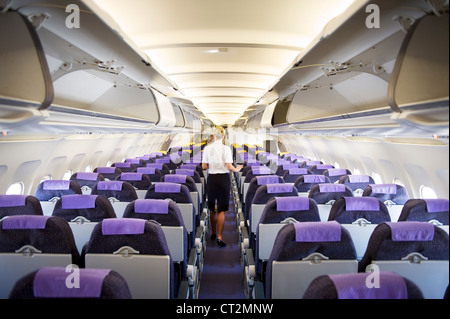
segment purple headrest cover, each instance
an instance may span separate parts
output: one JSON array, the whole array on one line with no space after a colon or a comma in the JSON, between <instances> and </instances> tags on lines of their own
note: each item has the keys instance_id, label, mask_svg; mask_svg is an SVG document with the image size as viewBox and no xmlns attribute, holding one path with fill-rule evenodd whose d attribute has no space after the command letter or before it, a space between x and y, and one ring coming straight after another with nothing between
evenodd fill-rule
<instances>
[{"instance_id":1,"label":"purple headrest cover","mask_svg":"<svg viewBox=\"0 0 450 319\"><path fill-rule=\"evenodd\" d=\"M275 184L279 183L279 180L278 176L272 175L267 175L265 176L256 176L257 182L258 185Z\"/></svg>"},{"instance_id":2,"label":"purple headrest cover","mask_svg":"<svg viewBox=\"0 0 450 319\"><path fill-rule=\"evenodd\" d=\"M336 176L347 175L347 170L345 169L328 169L328 172L329 176Z\"/></svg>"},{"instance_id":3,"label":"purple headrest cover","mask_svg":"<svg viewBox=\"0 0 450 319\"><path fill-rule=\"evenodd\" d=\"M396 194L397 192L397 185L395 184L370 184L370 185L372 189L372 193L377 194Z\"/></svg>"},{"instance_id":4,"label":"purple headrest cover","mask_svg":"<svg viewBox=\"0 0 450 319\"><path fill-rule=\"evenodd\" d=\"M99 167L96 169L97 173L104 174L102 173L109 174L115 173L116 167Z\"/></svg>"},{"instance_id":5,"label":"purple headrest cover","mask_svg":"<svg viewBox=\"0 0 450 319\"><path fill-rule=\"evenodd\" d=\"M297 197L276 197L277 211L285 212L294 211L302 211L309 210L310 206L310 203L309 198Z\"/></svg>"},{"instance_id":6,"label":"purple headrest cover","mask_svg":"<svg viewBox=\"0 0 450 319\"><path fill-rule=\"evenodd\" d=\"M97 189L100 190L106 190L117 191L121 191L123 186L123 182L121 181L100 181L97 185Z\"/></svg>"},{"instance_id":7,"label":"purple headrest cover","mask_svg":"<svg viewBox=\"0 0 450 319\"><path fill-rule=\"evenodd\" d=\"M51 216L33 215L17 215L15 216L10 216L4 219L2 223L2 229L6 230L23 229L45 229L47 221Z\"/></svg>"},{"instance_id":8,"label":"purple headrest cover","mask_svg":"<svg viewBox=\"0 0 450 319\"><path fill-rule=\"evenodd\" d=\"M370 179L368 175L349 175L349 182L352 183L369 183L370 181Z\"/></svg>"},{"instance_id":9,"label":"purple headrest cover","mask_svg":"<svg viewBox=\"0 0 450 319\"><path fill-rule=\"evenodd\" d=\"M66 180L47 180L43 182L43 190L69 190L70 186L70 181Z\"/></svg>"},{"instance_id":10,"label":"purple headrest cover","mask_svg":"<svg viewBox=\"0 0 450 319\"><path fill-rule=\"evenodd\" d=\"M155 174L156 170L156 168L154 167L141 167L137 168L137 173L144 174Z\"/></svg>"},{"instance_id":11,"label":"purple headrest cover","mask_svg":"<svg viewBox=\"0 0 450 319\"><path fill-rule=\"evenodd\" d=\"M168 214L169 210L169 202L170 201L166 200L146 199L142 199L140 200L136 200L134 205L136 214L137 213L158 214Z\"/></svg>"},{"instance_id":12,"label":"purple headrest cover","mask_svg":"<svg viewBox=\"0 0 450 319\"><path fill-rule=\"evenodd\" d=\"M347 187L343 184L319 184L319 188L321 193L328 192L345 192L346 188Z\"/></svg>"},{"instance_id":13,"label":"purple headrest cover","mask_svg":"<svg viewBox=\"0 0 450 319\"><path fill-rule=\"evenodd\" d=\"M121 180L124 181L141 181L142 179L143 174L141 173L122 173L120 177Z\"/></svg>"},{"instance_id":14,"label":"purple headrest cover","mask_svg":"<svg viewBox=\"0 0 450 319\"><path fill-rule=\"evenodd\" d=\"M43 267L36 274L33 283L33 292L35 297L46 298L100 298L104 279L110 273L110 269L79 269L79 287L75 287L69 288L66 281L71 272L62 267Z\"/></svg>"},{"instance_id":15,"label":"purple headrest cover","mask_svg":"<svg viewBox=\"0 0 450 319\"><path fill-rule=\"evenodd\" d=\"M133 235L144 234L146 220L142 219L124 218L109 218L111 219L106 219L102 221L102 235Z\"/></svg>"},{"instance_id":16,"label":"purple headrest cover","mask_svg":"<svg viewBox=\"0 0 450 319\"><path fill-rule=\"evenodd\" d=\"M305 222L295 223L294 225L296 233L296 242L334 242L341 241L341 225L335 221L329 222Z\"/></svg>"},{"instance_id":17,"label":"purple headrest cover","mask_svg":"<svg viewBox=\"0 0 450 319\"><path fill-rule=\"evenodd\" d=\"M25 195L0 195L0 207L20 207L25 206L25 202L27 197L29 196Z\"/></svg>"},{"instance_id":18,"label":"purple headrest cover","mask_svg":"<svg viewBox=\"0 0 450 319\"><path fill-rule=\"evenodd\" d=\"M86 209L95 208L95 204L98 196L96 195L66 195L68 196L63 196L61 199L61 205L62 209Z\"/></svg>"},{"instance_id":19,"label":"purple headrest cover","mask_svg":"<svg viewBox=\"0 0 450 319\"><path fill-rule=\"evenodd\" d=\"M77 172L76 178L82 180L89 180L93 181L97 180L99 174L97 173L79 172L78 174Z\"/></svg>"},{"instance_id":20,"label":"purple headrest cover","mask_svg":"<svg viewBox=\"0 0 450 319\"><path fill-rule=\"evenodd\" d=\"M288 184L267 184L267 193L271 194L278 193L288 193L292 192L294 188L292 185Z\"/></svg>"},{"instance_id":21,"label":"purple headrest cover","mask_svg":"<svg viewBox=\"0 0 450 319\"><path fill-rule=\"evenodd\" d=\"M291 168L293 169L289 169L289 174L292 175L306 175L308 174L308 170L304 168Z\"/></svg>"},{"instance_id":22,"label":"purple headrest cover","mask_svg":"<svg viewBox=\"0 0 450 319\"><path fill-rule=\"evenodd\" d=\"M175 171L177 175L184 175L188 176L193 177L195 173L195 170L187 169L176 169L176 171Z\"/></svg>"},{"instance_id":23,"label":"purple headrest cover","mask_svg":"<svg viewBox=\"0 0 450 319\"><path fill-rule=\"evenodd\" d=\"M434 230L434 225L426 222L387 222L386 224L391 228L392 238L393 241L432 241L434 238L435 228Z\"/></svg>"},{"instance_id":24,"label":"purple headrest cover","mask_svg":"<svg viewBox=\"0 0 450 319\"><path fill-rule=\"evenodd\" d=\"M373 197L345 197L346 207L346 211L379 211L380 209L380 202L377 198Z\"/></svg>"},{"instance_id":25,"label":"purple headrest cover","mask_svg":"<svg viewBox=\"0 0 450 319\"><path fill-rule=\"evenodd\" d=\"M430 213L444 212L448 212L449 210L449 200L447 199L425 199L424 201L426 202L427 206L427 211Z\"/></svg>"},{"instance_id":26,"label":"purple headrest cover","mask_svg":"<svg viewBox=\"0 0 450 319\"><path fill-rule=\"evenodd\" d=\"M155 192L158 193L180 193L181 191L181 184L171 183L166 182L164 183L156 183L155 186Z\"/></svg>"},{"instance_id":27,"label":"purple headrest cover","mask_svg":"<svg viewBox=\"0 0 450 319\"><path fill-rule=\"evenodd\" d=\"M325 183L326 181L326 179L324 175L304 175L304 183L308 183L306 184L313 183Z\"/></svg>"},{"instance_id":28,"label":"purple headrest cover","mask_svg":"<svg viewBox=\"0 0 450 319\"><path fill-rule=\"evenodd\" d=\"M333 282L338 295L338 299L408 299L407 290L405 280L400 276L391 272L382 272L378 273L380 282L380 288L371 287L369 288L367 284L368 277L372 275L371 271L369 273L361 273L330 275L328 276Z\"/></svg>"}]
</instances>

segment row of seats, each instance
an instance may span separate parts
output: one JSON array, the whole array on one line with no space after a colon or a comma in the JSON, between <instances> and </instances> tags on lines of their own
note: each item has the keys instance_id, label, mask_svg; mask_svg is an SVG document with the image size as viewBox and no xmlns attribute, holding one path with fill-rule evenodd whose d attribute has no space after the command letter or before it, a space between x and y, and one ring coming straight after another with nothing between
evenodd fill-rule
<instances>
[{"instance_id":1,"label":"row of seats","mask_svg":"<svg viewBox=\"0 0 450 319\"><path fill-rule=\"evenodd\" d=\"M343 271L356 273L366 271L357 267L364 261L364 256L369 250L369 241L374 231L380 224L401 221L409 221L432 222L437 228L439 233L443 232L444 246L447 245L447 253L443 260L448 264L448 200L425 200L409 199L405 188L396 184L378 185L374 183L370 176L354 176L347 170L337 170L326 166L320 167L328 175L316 175L311 172L312 166L324 165L320 163L304 161L302 157L291 156L284 159L260 152L255 155L259 158L255 160L250 154L240 151L240 157L246 165L241 176L236 175L235 207L238 212L237 223L240 230L242 247L242 262L249 297L262 296L278 298L301 298L309 284L301 283L303 291L299 293L299 281L292 285L295 292L284 289L289 286L292 278L274 279L269 274L275 260L272 255L283 245L275 249L274 244L283 229L289 225L309 223L312 228L320 224L337 223L349 236L354 253L352 257L352 271ZM442 287L434 289L426 285L425 298L443 298ZM441 269L443 286L448 287L448 271ZM294 183L285 183L284 178L292 178L295 174L299 174ZM309 283L314 277L303 276L304 272L296 273ZM272 295L272 285L275 281L279 291ZM282 254L287 258L291 252L288 248ZM320 261L323 256L315 255L310 258ZM283 276L288 273L283 270L279 273ZM309 245L310 254L315 251ZM334 178L331 184L330 173ZM305 180L311 182L305 186ZM276 165L285 160L290 161ZM292 261L299 260L295 256ZM245 200L244 206L240 200ZM308 168L302 167L308 164Z\"/></svg>"},{"instance_id":2,"label":"row of seats","mask_svg":"<svg viewBox=\"0 0 450 319\"><path fill-rule=\"evenodd\" d=\"M440 228L429 223L417 222L385 223L378 225L374 231L365 254L359 266L356 257L356 253L351 236L347 230L335 221L330 222L303 222L287 225L280 230L276 238L274 246L268 262L265 274L264 290L266 298L298 298L307 297L306 291L315 278L325 275L370 273L391 272L409 280L418 288L424 298L433 299L443 299L448 286L448 234Z\"/></svg>"},{"instance_id":3,"label":"row of seats","mask_svg":"<svg viewBox=\"0 0 450 319\"><path fill-rule=\"evenodd\" d=\"M199 264L197 250L194 248L188 249L187 232L178 206L171 200L138 200L128 205L124 218L106 218L98 222L90 222L81 224L70 222L59 216L27 215L8 216L1 220L0 241L1 250L0 259L4 267L2 279L7 281L0 285L2 289L1 297L5 298L12 284L26 273L43 266L66 266L73 263L81 267L95 268L110 264L116 271L120 266L114 264L116 258L121 256L125 259L131 257L120 273L126 278L132 289L133 298L164 298L177 296L174 284L185 282L185 289L182 296L187 297L195 291L198 284L198 275ZM147 281L146 286L138 285L147 275L141 271L154 272L147 255L163 255L168 257L170 269L174 268L177 272L171 271L170 278L171 285L170 291L160 286L164 277L162 273L153 277L154 283ZM75 204L71 197L85 200L86 194L63 197L69 200L63 205ZM82 241L81 254L75 238ZM93 262L90 254L101 254ZM20 265L13 268L7 265ZM67 205L68 210L73 209ZM116 237L110 235L122 235Z\"/></svg>"},{"instance_id":4,"label":"row of seats","mask_svg":"<svg viewBox=\"0 0 450 319\"><path fill-rule=\"evenodd\" d=\"M71 181L45 181L39 186L35 196L20 196L4 195L0 196L0 214L7 217L2 219L0 244L3 248L0 258L5 264L20 263L22 267L8 267L10 274L3 279L1 298L7 298L14 283L22 277L33 271L32 278L41 267L65 267L70 264L74 264L85 269L110 267L118 272L126 281L130 289L130 298L196 298L203 260L206 218L199 220L203 198L199 197L198 205L194 205L189 186L196 187L194 180L189 175L194 167L175 168L175 173L182 173L186 175L168 173L162 176L160 181L154 183L146 190L145 199L139 199L136 195L136 187L127 181L119 181L97 180L101 173L96 173L95 181L89 173L79 176L75 173ZM81 195L78 177L82 180L92 181L90 195ZM45 216L41 206L53 199L53 210ZM119 202L124 205L121 216L116 215L113 205ZM53 224L58 224L62 231L46 231L47 225L50 230ZM10 242L2 238L15 238L20 233L20 243ZM63 240L53 236L63 232L68 236ZM69 247L64 251L56 246L64 242ZM122 172L120 176L135 174ZM23 259L28 255L34 258ZM180 172L182 168L190 171ZM41 240L41 236L49 237Z\"/></svg>"}]
</instances>

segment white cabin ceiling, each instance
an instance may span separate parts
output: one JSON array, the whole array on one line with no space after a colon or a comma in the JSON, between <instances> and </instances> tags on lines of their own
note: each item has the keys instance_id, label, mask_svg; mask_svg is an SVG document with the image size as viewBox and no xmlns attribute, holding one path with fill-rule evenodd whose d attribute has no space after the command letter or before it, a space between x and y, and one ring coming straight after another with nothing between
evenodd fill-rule
<instances>
[{"instance_id":1,"label":"white cabin ceiling","mask_svg":"<svg viewBox=\"0 0 450 319\"><path fill-rule=\"evenodd\" d=\"M247 108L257 103L262 96L275 85L284 74L296 63L298 58L321 33L326 24L350 7L365 2L360 0L323 0L319 1L303 0L199 0L192 1L179 0L83 0L91 9L114 28L127 39L129 39L149 57L149 62L157 69L188 99L211 120L217 125L232 124L241 117Z\"/></svg>"}]
</instances>

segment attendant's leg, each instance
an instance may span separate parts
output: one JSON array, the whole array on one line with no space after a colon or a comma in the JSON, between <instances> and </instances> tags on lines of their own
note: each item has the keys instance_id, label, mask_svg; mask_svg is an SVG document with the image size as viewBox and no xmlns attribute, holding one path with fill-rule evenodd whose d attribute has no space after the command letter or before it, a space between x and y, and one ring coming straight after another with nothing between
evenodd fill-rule
<instances>
[{"instance_id":1,"label":"attendant's leg","mask_svg":"<svg viewBox=\"0 0 450 319\"><path fill-rule=\"evenodd\" d=\"M218 239L223 240L223 236L222 238L224 228L225 220L225 213L226 212L222 211L217 214L216 213L217 219L217 237Z\"/></svg>"},{"instance_id":2,"label":"attendant's leg","mask_svg":"<svg viewBox=\"0 0 450 319\"><path fill-rule=\"evenodd\" d=\"M210 215L211 233L211 237L213 240L216 239L217 231L217 224L218 220L217 215L218 215L215 211L211 211L210 209Z\"/></svg>"}]
</instances>

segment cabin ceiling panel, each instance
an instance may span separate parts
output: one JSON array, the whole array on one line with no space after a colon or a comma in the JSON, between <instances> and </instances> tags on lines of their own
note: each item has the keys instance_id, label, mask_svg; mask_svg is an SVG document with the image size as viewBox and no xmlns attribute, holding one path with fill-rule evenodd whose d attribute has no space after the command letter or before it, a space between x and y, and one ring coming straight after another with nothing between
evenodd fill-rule
<instances>
[{"instance_id":1,"label":"cabin ceiling panel","mask_svg":"<svg viewBox=\"0 0 450 319\"><path fill-rule=\"evenodd\" d=\"M109 25L114 28L121 27L117 31L141 50L149 57L149 62L174 84L184 97L191 100L208 117L208 107L216 107L219 98L224 105L222 112L225 116L215 115L213 121L217 124L233 124L245 111L248 107L258 102L296 62L297 58L321 33L325 26L334 18L350 8L353 10L366 2L362 0L324 0L320 1L294 0L261 1L257 0L231 0L227 1L207 0L186 1L182 0L163 1L159 0L136 0L124 2L119 0L83 0L87 5L105 21L115 21ZM210 100L211 87L222 90L217 99ZM236 114L230 114L227 104L234 107L240 102L240 111ZM236 94L238 87L251 90Z\"/></svg>"}]
</instances>

